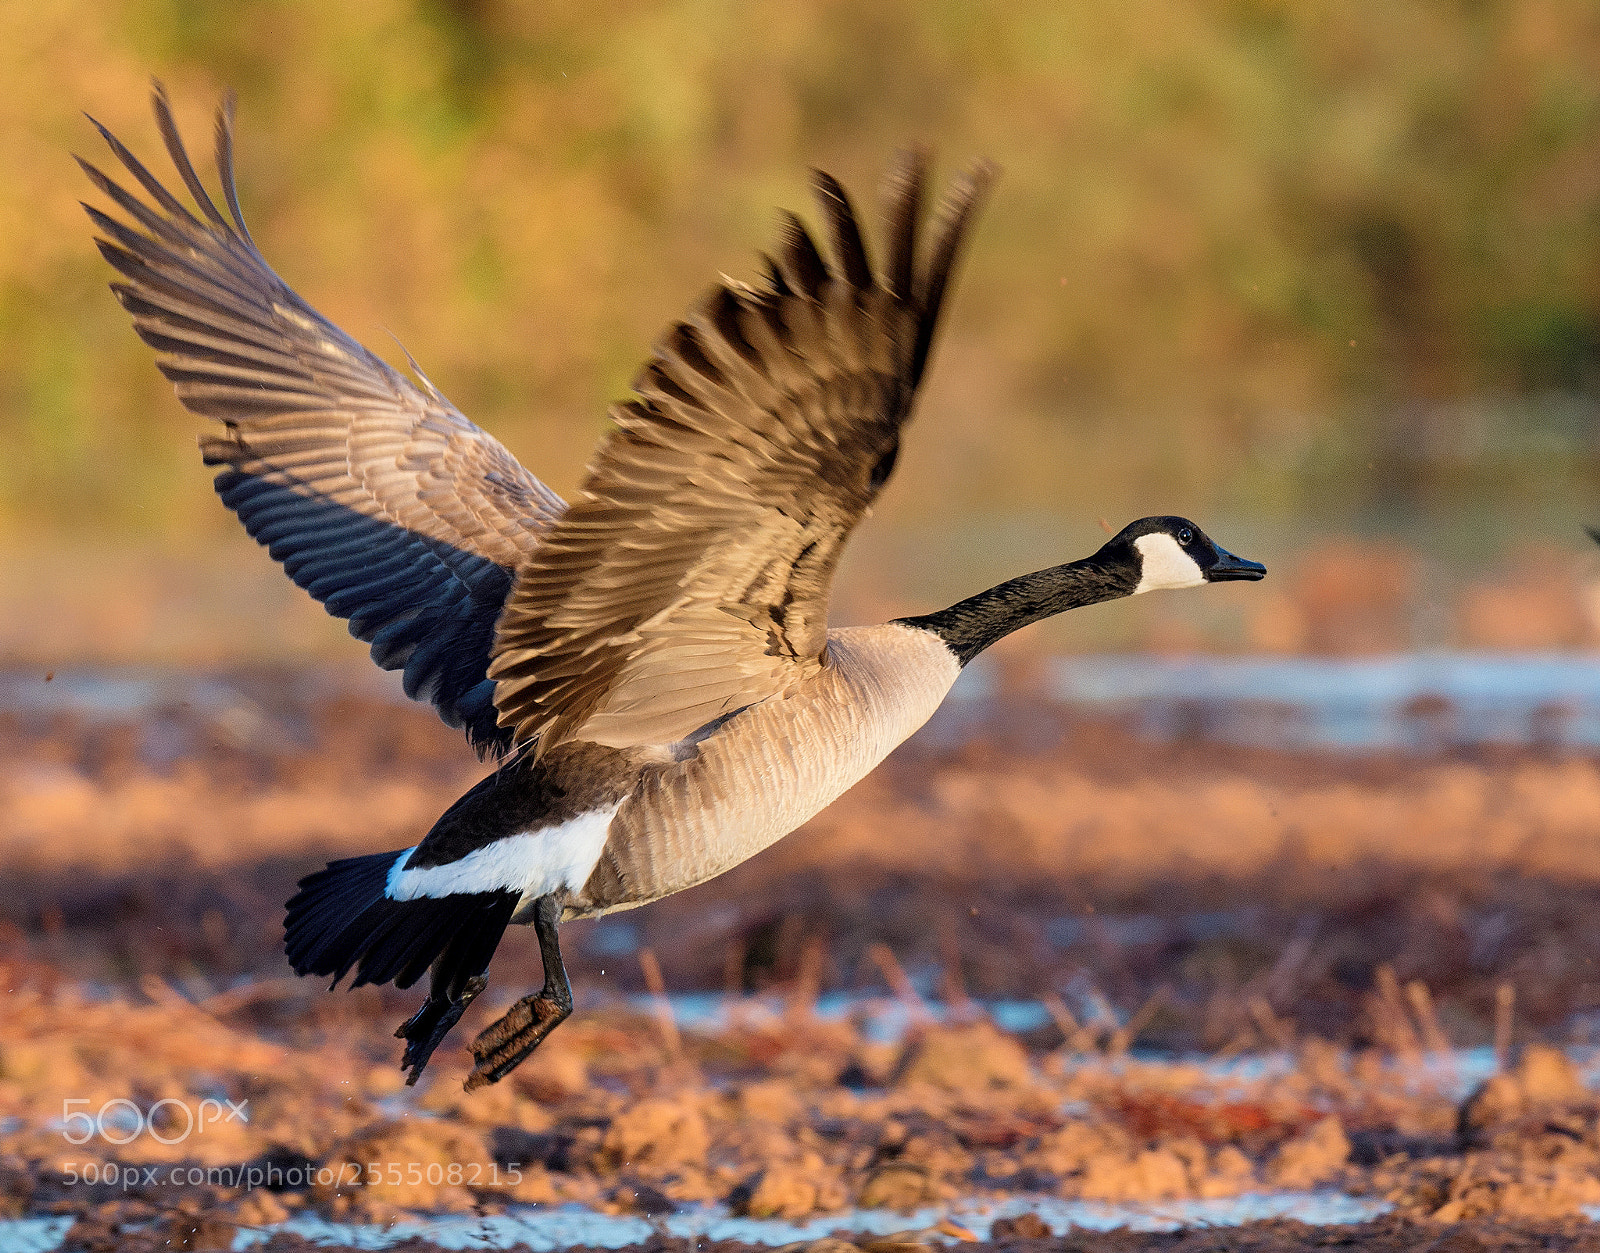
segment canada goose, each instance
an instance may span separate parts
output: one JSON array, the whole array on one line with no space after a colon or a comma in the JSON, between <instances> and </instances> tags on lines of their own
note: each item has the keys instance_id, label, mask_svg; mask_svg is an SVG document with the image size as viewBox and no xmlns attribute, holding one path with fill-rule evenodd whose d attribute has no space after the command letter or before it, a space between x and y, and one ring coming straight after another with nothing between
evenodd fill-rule
<instances>
[{"instance_id":1,"label":"canada goose","mask_svg":"<svg viewBox=\"0 0 1600 1253\"><path fill-rule=\"evenodd\" d=\"M979 162L954 185L935 217L926 262L918 255L926 158L907 152L890 169L885 192L886 267L874 272L850 200L831 176L815 173L815 191L832 235L831 265L792 214L758 285L725 281L661 339L568 506L450 404L419 371L411 382L320 316L269 269L241 219L233 173L231 99L216 117L216 160L228 215L203 190L158 83L152 101L166 149L200 216L187 209L106 128L94 124L148 201L79 161L123 219L87 206L101 252L123 278L112 287L187 407L223 424L199 441L222 500L289 575L371 647L371 656L500 766L448 809L417 847L336 861L304 879L286 911L286 953L296 972L408 987L431 970L428 998L399 1031L410 1084L486 981L488 963L508 923L532 923L540 945L546 984L477 1036L468 1090L509 1074L573 1008L556 934L559 922L639 906L727 871L801 824L868 772L934 712L965 663L1012 630L1067 609L1151 590L1263 577L1264 567L1228 554L1182 517L1137 520L1087 558L1012 579L939 612L868 627L828 628L828 592L843 545L891 473L963 235L995 175Z\"/></svg>"}]
</instances>

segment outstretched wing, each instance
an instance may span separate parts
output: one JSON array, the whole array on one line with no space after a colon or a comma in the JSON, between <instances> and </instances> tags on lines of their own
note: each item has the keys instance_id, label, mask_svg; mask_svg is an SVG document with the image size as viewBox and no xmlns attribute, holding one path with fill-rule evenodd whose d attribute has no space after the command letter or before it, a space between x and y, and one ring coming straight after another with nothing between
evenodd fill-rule
<instances>
[{"instance_id":1,"label":"outstretched wing","mask_svg":"<svg viewBox=\"0 0 1600 1253\"><path fill-rule=\"evenodd\" d=\"M95 123L119 162L149 198L140 198L80 158L89 179L122 211L121 219L84 205L100 233L99 250L126 280L111 286L187 407L224 425L200 440L206 464L221 467L214 482L220 497L290 576L366 642L380 667L403 670L406 694L431 701L448 725L462 726L480 752L506 749L510 736L497 725L487 667L494 630L517 564L564 509L564 503L423 379L419 388L317 313L274 273L254 245L240 214L233 174L231 98L217 113L216 160L229 215L225 218L206 192L186 152L159 83L152 102L167 151L201 216L195 216L99 123Z\"/></svg>"},{"instance_id":2,"label":"outstretched wing","mask_svg":"<svg viewBox=\"0 0 1600 1253\"><path fill-rule=\"evenodd\" d=\"M521 744L537 738L541 751L570 738L622 747L674 743L716 719L774 695L825 664L828 595L842 548L893 468L899 439L926 361L946 285L965 229L994 172L978 164L956 184L938 215L931 255L921 266L916 248L926 161L912 152L892 168L886 191L887 267L875 276L852 207L836 180L818 172L814 188L833 235L832 269L798 219L786 216L777 258L761 288L724 282L691 317L668 331L634 385L638 398L613 409L617 429L600 445L579 497L518 569L489 668L501 721Z\"/></svg>"}]
</instances>

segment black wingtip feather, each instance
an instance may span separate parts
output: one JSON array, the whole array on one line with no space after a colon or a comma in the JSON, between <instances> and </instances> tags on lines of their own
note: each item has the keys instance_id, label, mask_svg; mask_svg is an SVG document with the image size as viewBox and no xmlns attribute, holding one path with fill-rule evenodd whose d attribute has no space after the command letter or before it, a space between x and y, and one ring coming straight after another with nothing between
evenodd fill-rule
<instances>
[{"instance_id":1,"label":"black wingtip feather","mask_svg":"<svg viewBox=\"0 0 1600 1253\"><path fill-rule=\"evenodd\" d=\"M227 238L234 238L234 233L230 225L217 208L198 175L184 145L164 85L158 80L154 80L152 102L156 120L170 159L197 206L208 220Z\"/></svg>"},{"instance_id":2,"label":"black wingtip feather","mask_svg":"<svg viewBox=\"0 0 1600 1253\"><path fill-rule=\"evenodd\" d=\"M969 167L948 193L937 215L933 249L922 279L918 302L920 306L920 323L912 370L913 385L920 381L937 324L944 295L970 222L998 176L998 167L990 161L980 160Z\"/></svg>"},{"instance_id":3,"label":"black wingtip feather","mask_svg":"<svg viewBox=\"0 0 1600 1253\"><path fill-rule=\"evenodd\" d=\"M739 294L727 287L718 285L705 306L705 316L727 346L732 348L751 368L759 370L762 364L760 355L750 343L742 323L743 302Z\"/></svg>"},{"instance_id":4,"label":"black wingtip feather","mask_svg":"<svg viewBox=\"0 0 1600 1253\"><path fill-rule=\"evenodd\" d=\"M243 218L236 187L233 137L236 96L232 88L227 88L218 107L215 123L215 159L225 199L237 234L252 251L258 251Z\"/></svg>"},{"instance_id":5,"label":"black wingtip feather","mask_svg":"<svg viewBox=\"0 0 1600 1253\"><path fill-rule=\"evenodd\" d=\"M865 291L875 286L873 272L855 211L843 186L832 175L815 168L812 172L814 193L829 223L833 241L833 250L848 282L858 290Z\"/></svg>"},{"instance_id":6,"label":"black wingtip feather","mask_svg":"<svg viewBox=\"0 0 1600 1253\"><path fill-rule=\"evenodd\" d=\"M772 294L781 298L793 295L793 291L777 261L770 254L762 254L762 259L766 272L766 278Z\"/></svg>"},{"instance_id":7,"label":"black wingtip feather","mask_svg":"<svg viewBox=\"0 0 1600 1253\"><path fill-rule=\"evenodd\" d=\"M814 300L820 300L825 285L831 277L824 261L815 243L799 218L786 210L780 217L781 263L788 286L803 293Z\"/></svg>"},{"instance_id":8,"label":"black wingtip feather","mask_svg":"<svg viewBox=\"0 0 1600 1253\"><path fill-rule=\"evenodd\" d=\"M907 301L914 299L916 245L930 157L926 148L916 147L901 151L886 177L883 192L886 243L889 250L885 279L889 292L898 300Z\"/></svg>"},{"instance_id":9,"label":"black wingtip feather","mask_svg":"<svg viewBox=\"0 0 1600 1253\"><path fill-rule=\"evenodd\" d=\"M96 119L89 119L122 165L157 203L164 210L175 219L199 228L199 221L183 206L130 150Z\"/></svg>"},{"instance_id":10,"label":"black wingtip feather","mask_svg":"<svg viewBox=\"0 0 1600 1253\"><path fill-rule=\"evenodd\" d=\"M926 264L919 267L917 254L921 215L930 162L928 150L919 146L900 151L886 178L883 193L887 259L881 283L896 300L916 310L917 334L910 360L910 383L914 389L920 382L937 327L945 294L970 223L998 175L998 167L983 159L969 166L942 201L932 223L933 244ZM818 301L834 275L807 229L794 214L781 213L776 261L765 257L771 291L780 298L799 293ZM859 219L842 185L831 174L813 169L813 189L831 230L833 259L847 282L859 290L868 290L876 284Z\"/></svg>"}]
</instances>

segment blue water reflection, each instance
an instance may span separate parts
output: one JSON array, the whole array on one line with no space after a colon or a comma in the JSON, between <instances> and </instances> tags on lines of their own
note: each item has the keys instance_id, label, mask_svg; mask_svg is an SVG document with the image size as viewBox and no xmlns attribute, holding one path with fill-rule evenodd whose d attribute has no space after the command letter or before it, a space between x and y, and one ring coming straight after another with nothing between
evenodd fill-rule
<instances>
[{"instance_id":1,"label":"blue water reflection","mask_svg":"<svg viewBox=\"0 0 1600 1253\"><path fill-rule=\"evenodd\" d=\"M1507 654L1435 652L1348 659L1256 656L1167 658L1144 655L1096 655L1057 659L1049 671L1049 695L1069 705L1131 715L1139 732L1160 739L1200 738L1247 745L1307 748L1427 750L1469 744L1600 746L1600 657L1577 654Z\"/></svg>"}]
</instances>

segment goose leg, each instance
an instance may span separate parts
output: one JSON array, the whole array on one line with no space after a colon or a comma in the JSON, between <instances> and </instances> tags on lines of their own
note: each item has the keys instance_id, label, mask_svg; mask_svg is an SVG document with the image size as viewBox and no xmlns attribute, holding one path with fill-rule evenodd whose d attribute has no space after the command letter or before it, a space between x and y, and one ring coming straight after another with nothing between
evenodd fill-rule
<instances>
[{"instance_id":1,"label":"goose leg","mask_svg":"<svg viewBox=\"0 0 1600 1253\"><path fill-rule=\"evenodd\" d=\"M432 1054L478 994L487 986L487 978L481 974L468 979L453 998L432 992L414 1016L395 1030L396 1037L407 1041L400 1068L409 1071L406 1081L408 1086L415 1085Z\"/></svg>"},{"instance_id":2,"label":"goose leg","mask_svg":"<svg viewBox=\"0 0 1600 1253\"><path fill-rule=\"evenodd\" d=\"M501 1018L481 1032L471 1045L476 1066L464 1084L468 1092L498 1081L513 1070L573 1011L573 1000L558 944L557 927L563 908L554 895L540 898L535 905L534 924L545 972L545 983L540 993L521 999Z\"/></svg>"}]
</instances>

